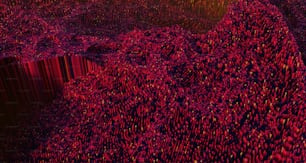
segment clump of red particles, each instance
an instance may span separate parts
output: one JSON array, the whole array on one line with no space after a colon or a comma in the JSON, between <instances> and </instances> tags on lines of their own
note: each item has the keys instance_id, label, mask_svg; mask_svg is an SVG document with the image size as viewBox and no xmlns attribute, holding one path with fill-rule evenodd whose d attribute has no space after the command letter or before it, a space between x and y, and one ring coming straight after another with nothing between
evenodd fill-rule
<instances>
[{"instance_id":1,"label":"clump of red particles","mask_svg":"<svg viewBox=\"0 0 306 163\"><path fill-rule=\"evenodd\" d=\"M31 155L36 160L58 161L62 160L71 161L75 160L88 161L92 160L107 161L119 161L126 162L131 161L150 162L154 161L187 162L193 161L204 162L218 161L222 162L231 161L253 162L266 160L283 161L305 161L305 114L305 67L296 43L275 6L257 1L239 1L232 6L228 13L214 29L203 35L194 35L177 26L164 28L156 28L149 30L136 30L116 37L120 47L113 53L104 54L99 57L105 60L104 66L100 72L92 72L83 77L70 81L65 85L63 96L56 98L52 105L45 108L46 115L52 115L44 125L46 129L52 130L47 137ZM101 53L101 46L93 45L87 51L94 53ZM37 130L37 138L41 136Z\"/></svg>"},{"instance_id":2,"label":"clump of red particles","mask_svg":"<svg viewBox=\"0 0 306 163\"><path fill-rule=\"evenodd\" d=\"M72 9L55 10L60 15L49 15L53 12L46 11L44 17L63 17L68 23L54 20L55 25L39 28L34 25L35 20L20 22L34 26L29 32L39 31L36 40L32 46L12 40L3 45L9 53L13 44L21 44L46 58L55 50L57 55L78 54L98 63L101 67L64 84L63 93L57 96L51 104L43 108L36 118L28 122L40 126L31 130L33 149L29 154L28 160L56 162L63 161L70 162L74 161L155 162L249 162L271 161L282 162L305 162L306 154L305 93L305 66L294 36L290 31L281 12L267 0L239 0L230 6L227 13L217 25L205 34L193 33L177 25L168 27L151 26L143 22L135 31L129 29L135 20L121 22L128 27L123 30L114 28L114 33L105 34L105 29L111 28L112 23L103 26L108 19L92 16L86 12L76 13ZM92 8L93 15L101 14L97 6L84 4L84 8ZM23 31L17 37L25 42L28 38L27 34L22 33L26 29L17 29ZM64 26L72 31L66 32L57 29ZM83 8L79 3L74 4L76 9ZM38 56L34 54L27 59ZM79 30L85 32L78 35ZM69 19L69 13L74 19ZM119 16L115 14L114 19Z\"/></svg>"}]
</instances>

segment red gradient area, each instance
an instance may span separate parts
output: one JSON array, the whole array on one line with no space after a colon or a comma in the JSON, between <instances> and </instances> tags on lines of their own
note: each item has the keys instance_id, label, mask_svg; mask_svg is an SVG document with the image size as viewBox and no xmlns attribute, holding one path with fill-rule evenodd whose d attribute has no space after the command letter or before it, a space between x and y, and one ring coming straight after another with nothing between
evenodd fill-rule
<instances>
[{"instance_id":1,"label":"red gradient area","mask_svg":"<svg viewBox=\"0 0 306 163\"><path fill-rule=\"evenodd\" d=\"M81 1L60 7L47 10L50 4L46 3L39 8L31 10L18 8L18 2L15 8L2 13L6 18L12 15L13 19L4 24L4 40L1 46L0 75L1 105L2 117L8 118L1 121L0 160L20 160L58 162L89 162L93 161L110 162L255 162L265 161L286 162L304 162L306 157L305 86L305 66L297 39L281 10L267 0L239 0L229 6L224 17L213 26L213 20L203 19L195 20L189 19L187 10L170 21L171 15L163 19L149 7L147 1L137 1L141 7L129 12L115 12L120 9L120 3L113 3L112 12L105 13L106 7L98 3ZM32 28L18 28L13 24L21 24ZM169 13L180 13L169 9ZM12 27L11 35L8 27ZM49 3L62 3L58 1Z\"/></svg>"},{"instance_id":2,"label":"red gradient area","mask_svg":"<svg viewBox=\"0 0 306 163\"><path fill-rule=\"evenodd\" d=\"M24 158L22 151L28 151L31 147L29 140L31 138L31 134L27 131L37 128L37 124L31 123L32 119L37 119L41 114L42 107L50 104L56 95L61 94L65 82L83 75L91 71L97 71L100 69L100 65L81 56L66 56L62 57L55 57L34 62L26 62L22 64L18 64L19 61L12 57L4 58L0 60L0 72L1 76L0 83L0 99L1 109L0 113L1 117L1 130L2 136L0 141L1 155L0 159L7 159ZM16 139L18 143L16 145Z\"/></svg>"}]
</instances>

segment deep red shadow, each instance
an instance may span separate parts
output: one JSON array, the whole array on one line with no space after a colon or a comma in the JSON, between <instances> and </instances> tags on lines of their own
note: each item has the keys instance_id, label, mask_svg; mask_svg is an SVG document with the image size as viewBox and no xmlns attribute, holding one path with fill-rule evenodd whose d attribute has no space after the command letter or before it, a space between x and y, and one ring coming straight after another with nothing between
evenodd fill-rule
<instances>
[{"instance_id":1,"label":"deep red shadow","mask_svg":"<svg viewBox=\"0 0 306 163\"><path fill-rule=\"evenodd\" d=\"M17 63L17 59L13 57L4 58L0 59L0 117L0 160L6 159L11 161L13 160L26 158L29 151L35 146L31 131L36 128L40 128L36 124L44 124L41 121L41 112L45 105L50 104L56 95L60 95L65 83L74 78L84 75L90 71L99 69L101 67L82 56L66 56L62 57L56 57L35 62L30 62L21 64ZM49 134L46 131L45 135Z\"/></svg>"}]
</instances>

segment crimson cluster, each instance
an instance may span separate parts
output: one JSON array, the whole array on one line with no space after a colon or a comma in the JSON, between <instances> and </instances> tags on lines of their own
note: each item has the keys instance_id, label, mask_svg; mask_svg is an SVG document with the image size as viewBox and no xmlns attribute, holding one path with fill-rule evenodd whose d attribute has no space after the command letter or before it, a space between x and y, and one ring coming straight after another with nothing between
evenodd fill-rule
<instances>
[{"instance_id":1,"label":"crimson cluster","mask_svg":"<svg viewBox=\"0 0 306 163\"><path fill-rule=\"evenodd\" d=\"M99 30L95 33L61 35L56 25L50 27L38 18L23 18L24 23L41 23L40 28L30 30L29 37L23 28L14 28L21 36L24 43L14 42L21 46L27 41L34 41L35 46L27 46L28 50L22 48L16 53L33 52L28 58L35 58L39 54L49 58L49 54L64 55L74 53L84 56L101 65L101 69L94 71L65 83L63 93L57 96L51 104L43 108L40 115L31 121L41 127L32 130L34 149L30 153L29 158L34 161L67 162L77 161L154 162L249 162L268 161L305 162L306 155L305 88L305 66L294 36L288 27L283 16L277 7L265 0L239 0L230 6L227 13L215 27L204 34L196 34L175 25L167 27L153 27L149 29L137 29L111 37L100 37ZM19 48L11 48L15 38L6 36L11 41L3 45L3 54L11 54ZM44 37L34 32L43 30L47 33ZM58 27L64 22L56 21ZM28 40L28 37L38 38Z\"/></svg>"},{"instance_id":2,"label":"crimson cluster","mask_svg":"<svg viewBox=\"0 0 306 163\"><path fill-rule=\"evenodd\" d=\"M276 7L259 1L240 1L233 5L220 23L206 34L192 34L178 26L159 28L148 30L136 30L117 36L115 43L96 45L88 49L91 53L100 54L94 56L105 65L100 72L92 72L83 77L71 81L65 85L63 96L56 98L51 106L45 108L46 115L52 115L44 128L53 128L48 137L31 155L36 160L58 161L63 160L70 161L74 160L127 161L154 162L175 161L241 161L246 162L262 160L287 161L305 161L305 138L305 68L297 44Z\"/></svg>"}]
</instances>

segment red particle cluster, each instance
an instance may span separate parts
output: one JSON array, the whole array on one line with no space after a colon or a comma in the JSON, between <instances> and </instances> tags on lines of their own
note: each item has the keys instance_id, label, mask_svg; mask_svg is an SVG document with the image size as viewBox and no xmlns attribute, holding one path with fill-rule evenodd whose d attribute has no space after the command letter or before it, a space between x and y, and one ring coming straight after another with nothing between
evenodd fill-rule
<instances>
[{"instance_id":1,"label":"red particle cluster","mask_svg":"<svg viewBox=\"0 0 306 163\"><path fill-rule=\"evenodd\" d=\"M79 2L64 8L51 8L47 2L37 9L23 9L16 7L5 11L6 5L1 5L0 18L4 20L1 24L1 56L20 56L24 62L33 59L44 59L54 55L80 54L100 64L101 68L81 77L72 80L65 84L62 95L58 96L51 104L42 109L39 117L28 123L40 126L32 130L34 150L29 153L29 160L57 162L87 161L142 162L256 162L260 161L297 162L305 162L306 155L305 88L305 66L293 34L284 21L284 17L274 5L270 4L268 0L239 0L231 6L223 19L212 29L205 34L193 34L180 26L162 27L158 28L146 22L138 23L138 29L123 33L130 30L137 21L133 19L119 19L120 16L128 17L147 11L143 8L132 12L123 12L131 15L111 14L120 9L119 3L109 12L104 12L107 8L102 5L91 5ZM119 29L118 24L110 23L117 20L120 26L127 27ZM59 4L66 2L54 1ZM154 15L149 18L157 19ZM147 31L143 29L153 27Z\"/></svg>"},{"instance_id":2,"label":"red particle cluster","mask_svg":"<svg viewBox=\"0 0 306 163\"><path fill-rule=\"evenodd\" d=\"M214 29L203 35L194 35L177 26L147 30L135 30L126 34L119 35L116 40L120 47L114 52L98 56L105 61L102 71L90 73L83 77L71 81L65 85L63 96L56 98L52 105L45 108L45 115L51 115L44 124L46 130L51 130L47 137L31 155L34 160L61 161L111 161L128 162L132 161L149 162L157 161L184 162L199 161L197 162L228 161L255 162L265 160L301 162L305 162L305 132L305 66L302 61L301 55L293 38L276 7L257 1L239 1L230 8L229 12L224 18ZM97 47L89 47L89 52L104 53ZM41 137L41 132L37 131L37 138Z\"/></svg>"}]
</instances>

